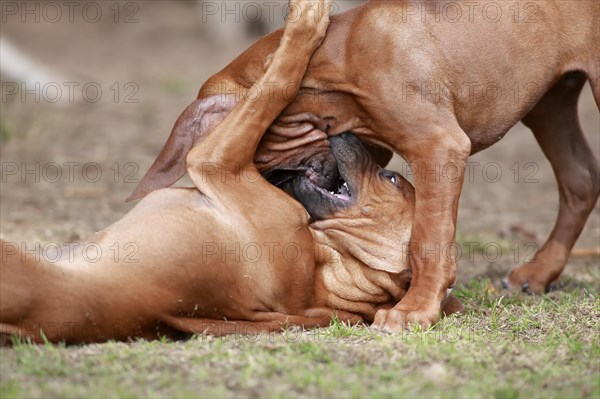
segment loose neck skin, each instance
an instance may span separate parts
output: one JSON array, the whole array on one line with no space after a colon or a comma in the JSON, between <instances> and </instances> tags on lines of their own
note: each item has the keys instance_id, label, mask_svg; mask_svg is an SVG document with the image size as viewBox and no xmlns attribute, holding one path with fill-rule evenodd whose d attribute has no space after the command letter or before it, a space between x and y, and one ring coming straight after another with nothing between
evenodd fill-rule
<instances>
[{"instance_id":1,"label":"loose neck skin","mask_svg":"<svg viewBox=\"0 0 600 399\"><path fill-rule=\"evenodd\" d=\"M410 269L396 274L370 268L366 262L357 258L338 246L322 231L311 229L315 243L315 269L315 296L314 301L317 306L324 306L358 314L366 321L372 322L376 311L380 306L397 303L404 295L410 282L411 274Z\"/></svg>"}]
</instances>

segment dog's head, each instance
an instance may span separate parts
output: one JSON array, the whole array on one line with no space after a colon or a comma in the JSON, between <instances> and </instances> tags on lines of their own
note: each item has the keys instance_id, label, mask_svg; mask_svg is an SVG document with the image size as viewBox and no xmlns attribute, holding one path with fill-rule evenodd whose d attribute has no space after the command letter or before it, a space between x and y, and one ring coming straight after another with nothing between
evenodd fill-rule
<instances>
[{"instance_id":1,"label":"dog's head","mask_svg":"<svg viewBox=\"0 0 600 399\"><path fill-rule=\"evenodd\" d=\"M334 190L329 190L319 186L309 177L300 174L287 184L288 189L297 200L302 203L313 219L311 227L326 234L331 242L335 242L338 251L345 252L373 269L395 273L408 269L407 251L411 233L415 202L415 194L413 186L399 174L379 167L373 157L357 137L349 133L329 138L332 153L337 163L339 174Z\"/></svg>"},{"instance_id":2,"label":"dog's head","mask_svg":"<svg viewBox=\"0 0 600 399\"><path fill-rule=\"evenodd\" d=\"M323 128L319 129L318 122L291 117L284 117L274 123L265 134L257 150L255 162L258 169L271 183L278 184L290 178L289 172L302 171L315 177L317 184L331 190L337 179L337 167L330 149L327 135ZM185 158L189 151L206 137L215 126L222 122L237 104L236 97L232 95L213 95L213 96L197 100L187 107L177 120L167 141L154 163L134 191L129 197L128 201L141 198L153 191L172 185L186 174ZM242 151L246 144L241 142Z\"/></svg>"}]
</instances>

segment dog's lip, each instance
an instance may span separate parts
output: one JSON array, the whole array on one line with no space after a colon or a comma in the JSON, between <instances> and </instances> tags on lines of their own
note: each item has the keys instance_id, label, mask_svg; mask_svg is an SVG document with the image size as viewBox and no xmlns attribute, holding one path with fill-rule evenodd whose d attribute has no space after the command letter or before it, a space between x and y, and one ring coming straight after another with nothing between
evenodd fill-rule
<instances>
[{"instance_id":1,"label":"dog's lip","mask_svg":"<svg viewBox=\"0 0 600 399\"><path fill-rule=\"evenodd\" d=\"M306 168L281 168L283 169L278 169L268 172L265 177L271 184L278 187L289 181L294 179L298 174L301 171Z\"/></svg>"},{"instance_id":2,"label":"dog's lip","mask_svg":"<svg viewBox=\"0 0 600 399\"><path fill-rule=\"evenodd\" d=\"M346 181L340 178L340 182L338 189L339 192L330 191L318 185L309 177L305 175L303 176L301 175L297 177L309 184L312 189L326 197L334 202L342 205L346 205L350 203L353 199L353 197L349 187Z\"/></svg>"},{"instance_id":3,"label":"dog's lip","mask_svg":"<svg viewBox=\"0 0 600 399\"><path fill-rule=\"evenodd\" d=\"M304 176L312 183L317 187L322 188L316 183L319 181L319 177L321 177L321 173L317 171L310 167L302 166L304 167L290 168L283 168L277 169L272 171L267 174L266 178L272 185L279 186L289 181L294 179L299 176Z\"/></svg>"},{"instance_id":4,"label":"dog's lip","mask_svg":"<svg viewBox=\"0 0 600 399\"><path fill-rule=\"evenodd\" d=\"M316 186L320 188L322 188L316 183L319 181L320 173L311 168L307 168L309 169L304 170L304 177L305 177L312 183Z\"/></svg>"}]
</instances>

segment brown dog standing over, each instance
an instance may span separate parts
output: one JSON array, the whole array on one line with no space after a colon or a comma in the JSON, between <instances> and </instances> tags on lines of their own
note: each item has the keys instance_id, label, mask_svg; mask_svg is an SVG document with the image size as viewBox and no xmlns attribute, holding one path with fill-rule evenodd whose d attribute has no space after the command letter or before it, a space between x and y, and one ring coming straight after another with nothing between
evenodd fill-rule
<instances>
[{"instance_id":1,"label":"brown dog standing over","mask_svg":"<svg viewBox=\"0 0 600 399\"><path fill-rule=\"evenodd\" d=\"M427 326L439 319L441 302L455 280L455 260L441 254L439 248L450 248L455 238L458 205L467 157L494 144L520 120L531 129L554 170L559 185L560 205L555 227L532 261L513 270L508 279L509 286L542 292L558 279L600 193L600 168L579 126L576 104L583 85L589 79L596 103L600 107L600 3L596 0L557 0L490 2L494 10L481 4L439 1L372 0L364 5L333 18L327 37L312 59L297 97L272 126L260 146L255 161L264 174L279 168L310 168L302 154L321 154L325 144L315 127L333 136L349 130L371 142L381 144L403 156L411 165L416 189L416 209L410 244L410 260L414 273L408 294L392 309L378 313L375 325L395 331L415 321ZM229 110L215 110L207 99L215 95L244 95L260 75L263 59L277 47L281 30L266 36L204 84L192 109L199 115L223 118ZM184 114L151 169L130 198L138 198L155 189L170 185L185 173L184 156L203 135L203 129L185 128L195 122ZM325 155L320 168L330 168Z\"/></svg>"},{"instance_id":2,"label":"brown dog standing over","mask_svg":"<svg viewBox=\"0 0 600 399\"><path fill-rule=\"evenodd\" d=\"M152 338L206 332L218 335L279 330L287 325L326 326L335 315L346 322L373 321L377 310L393 306L406 292L412 274L402 247L396 244L398 235L408 242L414 209L414 188L400 176L379 167L356 137L348 134L331 138L331 151L339 163L340 189L334 194L315 185L309 176L297 175L288 185L305 207L263 179L252 162L256 148L265 130L292 99L281 87L252 100L243 100L187 157L187 169L197 188L160 189L147 197L119 221L75 248L93 244L102 256L91 259L76 250L61 249L62 260L49 252L38 256L20 251L18 244L1 241L0 286L0 333L28 337L35 341L95 342L134 337ZM329 20L323 8L329 0L293 0L291 4L307 15L287 25L280 44L253 90L265 89L270 82L287 82L288 91L299 85L311 55L323 38ZM134 245L135 253L116 255L114 246ZM462 306L451 296L445 309L449 314ZM310 224L307 210L318 220Z\"/></svg>"}]
</instances>

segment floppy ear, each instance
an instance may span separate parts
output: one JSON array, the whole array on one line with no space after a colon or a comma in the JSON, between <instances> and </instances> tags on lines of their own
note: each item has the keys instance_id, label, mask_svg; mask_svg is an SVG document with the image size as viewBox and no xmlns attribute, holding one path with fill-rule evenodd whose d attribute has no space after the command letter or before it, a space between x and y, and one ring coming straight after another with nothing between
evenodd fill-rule
<instances>
[{"instance_id":1,"label":"floppy ear","mask_svg":"<svg viewBox=\"0 0 600 399\"><path fill-rule=\"evenodd\" d=\"M235 97L231 95L216 95L211 97L196 100L186 108L177 120L167 141L155 161L136 188L126 201L139 199L156 190L170 186L186 174L186 156L191 149L203 140L213 127L222 122L236 105Z\"/></svg>"}]
</instances>

